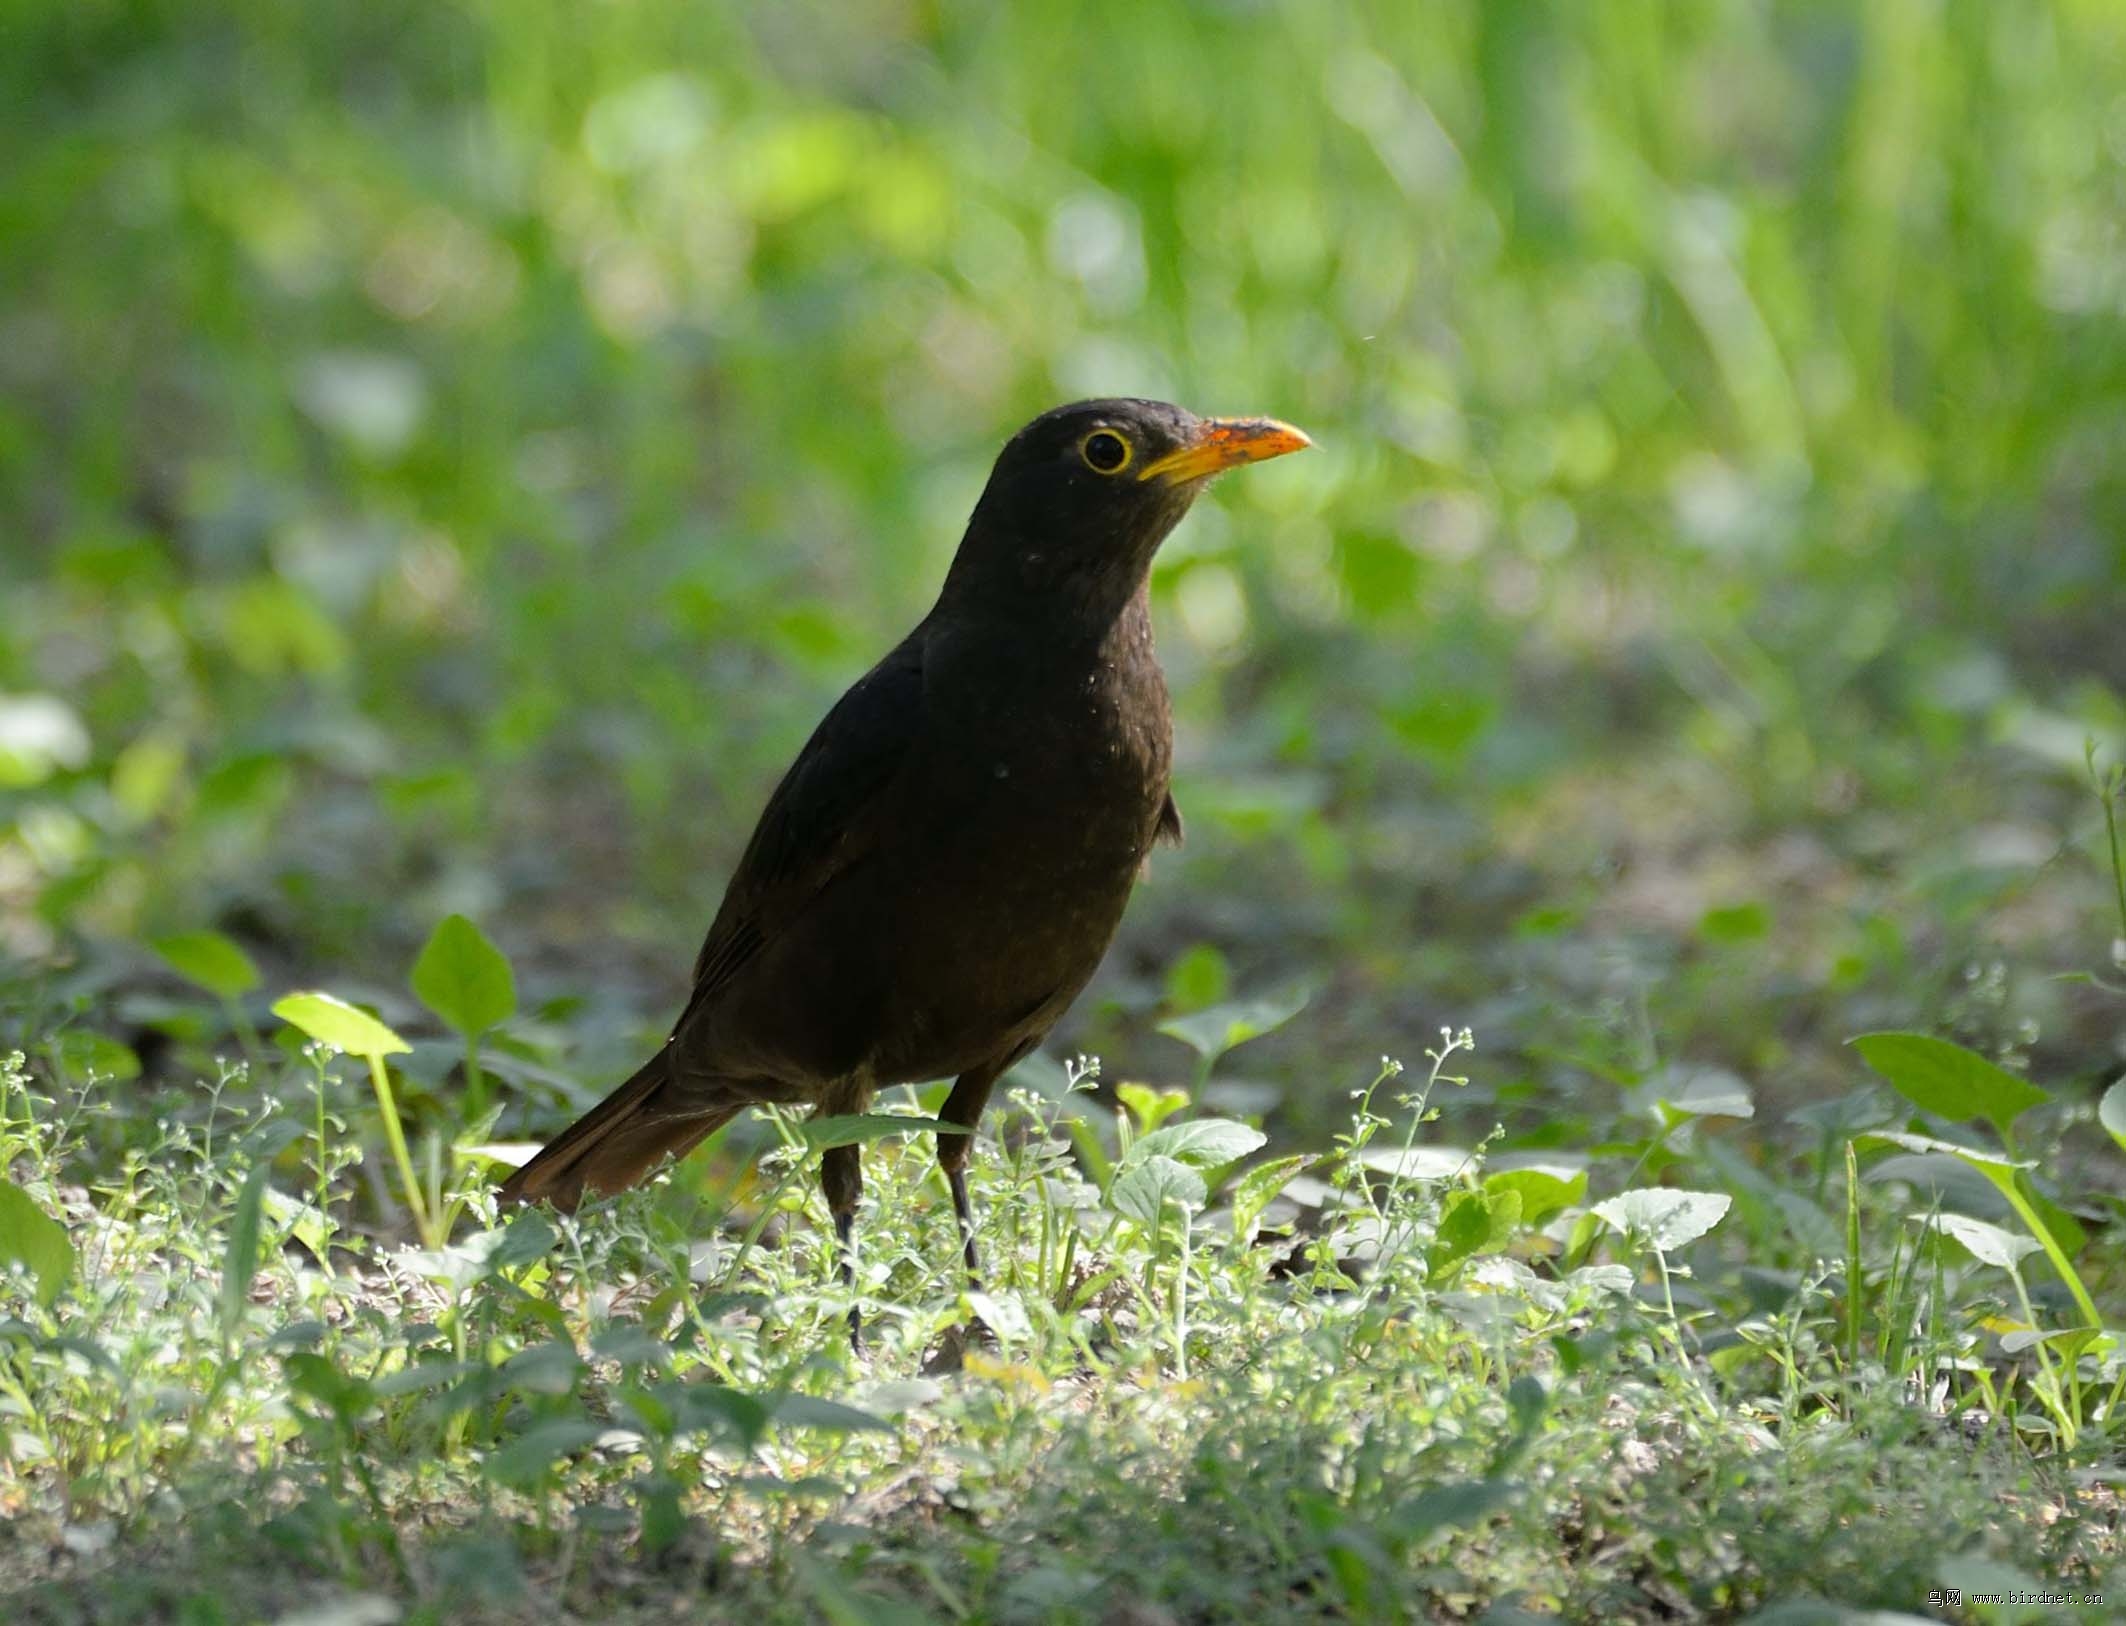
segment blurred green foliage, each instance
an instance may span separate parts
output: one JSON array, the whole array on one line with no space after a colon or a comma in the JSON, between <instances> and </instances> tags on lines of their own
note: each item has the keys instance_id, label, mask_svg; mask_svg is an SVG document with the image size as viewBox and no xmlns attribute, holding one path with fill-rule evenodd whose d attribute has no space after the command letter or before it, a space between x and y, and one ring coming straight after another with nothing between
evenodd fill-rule
<instances>
[{"instance_id":1,"label":"blurred green foliage","mask_svg":"<svg viewBox=\"0 0 2126 1626\"><path fill-rule=\"evenodd\" d=\"M1534 1019L1470 1011L1531 979L1633 1025L1615 956L1701 967L1679 1035L1776 1065L1791 1034L1775 1010L1735 1029L1727 989L1927 1004L2043 875L2070 901L2024 925L2055 962L2095 957L2093 871L2049 862L2088 829L2071 775L2085 740L2126 734L2126 11L2104 0L1661 5L1154 3L1009 8L967 3L80 4L9 7L0 42L0 729L0 952L61 970L61 993L123 984L158 937L218 928L242 940L285 987L300 969L402 966L440 915L471 913L547 993L655 966L629 1000L659 1015L767 787L830 697L925 608L997 444L1028 414L1079 393L1149 393L1302 423L1319 451L1219 490L1165 550L1155 590L1179 707L1190 846L1140 904L1105 989L1129 1010L1319 972L1375 1050L1464 1015L1517 1042Z\"/></svg>"}]
</instances>

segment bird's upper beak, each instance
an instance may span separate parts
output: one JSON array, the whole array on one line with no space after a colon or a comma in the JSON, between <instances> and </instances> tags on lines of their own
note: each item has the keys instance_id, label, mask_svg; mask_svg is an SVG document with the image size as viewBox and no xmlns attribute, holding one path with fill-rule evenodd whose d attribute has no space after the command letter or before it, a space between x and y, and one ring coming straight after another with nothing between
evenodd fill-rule
<instances>
[{"instance_id":1,"label":"bird's upper beak","mask_svg":"<svg viewBox=\"0 0 2126 1626\"><path fill-rule=\"evenodd\" d=\"M1140 480L1159 478L1175 484L1201 479L1238 465L1269 459L1304 449L1311 444L1308 436L1291 425L1269 418L1212 418L1199 420L1196 435L1189 443L1146 465L1138 474Z\"/></svg>"}]
</instances>

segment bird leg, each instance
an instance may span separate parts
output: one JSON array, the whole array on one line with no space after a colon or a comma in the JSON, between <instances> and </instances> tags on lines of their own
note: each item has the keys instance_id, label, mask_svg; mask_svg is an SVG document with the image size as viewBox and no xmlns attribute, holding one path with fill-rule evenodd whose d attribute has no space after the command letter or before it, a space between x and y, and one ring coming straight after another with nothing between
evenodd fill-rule
<instances>
[{"instance_id":1,"label":"bird leg","mask_svg":"<svg viewBox=\"0 0 2126 1626\"><path fill-rule=\"evenodd\" d=\"M940 1132L937 1137L938 1161L950 1188L962 1243L963 1260L970 1289L979 1291L982 1285L972 1211L964 1173L971 1153L974 1132L996 1081L1004 1069L1002 1065L982 1067L960 1075L939 1114L942 1121L967 1127L965 1133Z\"/></svg>"},{"instance_id":2,"label":"bird leg","mask_svg":"<svg viewBox=\"0 0 2126 1626\"><path fill-rule=\"evenodd\" d=\"M964 1267L969 1287L978 1291L981 1287L980 1264L969 1195L967 1190L964 1166L946 1165L944 1169L952 1197L961 1240Z\"/></svg>"},{"instance_id":3,"label":"bird leg","mask_svg":"<svg viewBox=\"0 0 2126 1626\"><path fill-rule=\"evenodd\" d=\"M862 1189L860 1145L851 1144L827 1148L822 1154L821 1183L836 1231L842 1280L853 1298L848 1314L851 1351L860 1354L864 1351L861 1311L853 1301L856 1288L855 1261L855 1216Z\"/></svg>"}]
</instances>

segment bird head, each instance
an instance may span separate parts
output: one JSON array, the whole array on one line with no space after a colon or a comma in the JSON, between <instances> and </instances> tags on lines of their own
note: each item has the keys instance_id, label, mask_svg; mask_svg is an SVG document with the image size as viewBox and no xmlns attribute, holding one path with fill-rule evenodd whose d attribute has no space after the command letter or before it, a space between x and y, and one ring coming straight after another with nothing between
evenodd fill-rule
<instances>
[{"instance_id":1,"label":"bird head","mask_svg":"<svg viewBox=\"0 0 2126 1626\"><path fill-rule=\"evenodd\" d=\"M1044 602L1071 613L1099 616L1118 612L1143 583L1155 552L1210 480L1225 470L1306 448L1306 434L1269 418L1201 418L1166 402L1116 397L1053 408L1025 426L1003 447L969 524L947 582L947 595Z\"/></svg>"}]
</instances>

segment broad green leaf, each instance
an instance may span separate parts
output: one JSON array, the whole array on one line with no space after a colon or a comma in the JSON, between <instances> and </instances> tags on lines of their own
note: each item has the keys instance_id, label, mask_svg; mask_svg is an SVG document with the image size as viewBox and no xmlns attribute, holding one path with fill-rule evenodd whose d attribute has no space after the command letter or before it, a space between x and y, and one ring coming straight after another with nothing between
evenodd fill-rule
<instances>
[{"instance_id":1,"label":"broad green leaf","mask_svg":"<svg viewBox=\"0 0 2126 1626\"><path fill-rule=\"evenodd\" d=\"M1132 1145L1125 1164L1150 1156L1166 1156L1195 1167L1214 1168L1254 1152L1266 1143L1267 1137L1260 1131L1230 1119L1199 1118L1153 1130Z\"/></svg>"},{"instance_id":2,"label":"broad green leaf","mask_svg":"<svg viewBox=\"0 0 2126 1626\"><path fill-rule=\"evenodd\" d=\"M1751 901L1733 905L1709 909L1701 916L1698 926L1699 934L1709 942L1735 943L1759 940L1768 935L1772 924L1771 912L1763 902Z\"/></svg>"},{"instance_id":3,"label":"broad green leaf","mask_svg":"<svg viewBox=\"0 0 2126 1626\"><path fill-rule=\"evenodd\" d=\"M2028 1328L2002 1334L2001 1347L2004 1353L2013 1355L2040 1343L2056 1348L2066 1358L2073 1359L2085 1349L2109 1337L2089 1328L2077 1328L2044 1330Z\"/></svg>"},{"instance_id":4,"label":"broad green leaf","mask_svg":"<svg viewBox=\"0 0 2126 1626\"><path fill-rule=\"evenodd\" d=\"M526 1208L512 1219L488 1256L489 1265L497 1269L521 1268L545 1256L559 1241L557 1230L535 1209Z\"/></svg>"},{"instance_id":5,"label":"broad green leaf","mask_svg":"<svg viewBox=\"0 0 2126 1626\"><path fill-rule=\"evenodd\" d=\"M1450 1194L1442 1207L1434 1242L1427 1255L1435 1271L1442 1270L1475 1252L1490 1233L1490 1219L1486 1202L1479 1192L1459 1190Z\"/></svg>"},{"instance_id":6,"label":"broad green leaf","mask_svg":"<svg viewBox=\"0 0 2126 1626\"><path fill-rule=\"evenodd\" d=\"M622 1389L615 1397L618 1411L632 1417L646 1436L661 1441L670 1441L678 1425L678 1414L664 1393L637 1386Z\"/></svg>"},{"instance_id":7,"label":"broad green leaf","mask_svg":"<svg viewBox=\"0 0 2126 1626\"><path fill-rule=\"evenodd\" d=\"M1304 988L1295 988L1279 994L1223 1004L1160 1024L1158 1031L1186 1043L1207 1061L1213 1061L1241 1044L1279 1028L1306 1005L1310 995Z\"/></svg>"},{"instance_id":8,"label":"broad green leaf","mask_svg":"<svg viewBox=\"0 0 2126 1626\"><path fill-rule=\"evenodd\" d=\"M139 1077L142 1069L137 1053L116 1038L87 1027L70 1027L54 1036L50 1046L55 1059L67 1073L78 1078L94 1077L107 1081L123 1082Z\"/></svg>"},{"instance_id":9,"label":"broad green leaf","mask_svg":"<svg viewBox=\"0 0 2126 1626\"><path fill-rule=\"evenodd\" d=\"M866 1411L835 1401L800 1393L787 1393L778 1398L773 1405L771 1415L776 1424L843 1433L862 1431L894 1432L894 1424Z\"/></svg>"},{"instance_id":10,"label":"broad green leaf","mask_svg":"<svg viewBox=\"0 0 2126 1626\"><path fill-rule=\"evenodd\" d=\"M492 1254L500 1239L496 1231L474 1232L461 1239L446 1242L438 1248L413 1250L407 1257L410 1264L425 1278L454 1292L462 1292L492 1275ZM529 1302L523 1307L536 1315Z\"/></svg>"},{"instance_id":11,"label":"broad green leaf","mask_svg":"<svg viewBox=\"0 0 2126 1626\"><path fill-rule=\"evenodd\" d=\"M462 1036L475 1038L509 1019L517 1011L514 979L509 961L479 927L461 914L451 914L438 923L414 964L409 982L413 992L443 1022Z\"/></svg>"},{"instance_id":12,"label":"broad green leaf","mask_svg":"<svg viewBox=\"0 0 2126 1626\"><path fill-rule=\"evenodd\" d=\"M820 1502L840 1502L848 1496L849 1486L847 1479L821 1474L803 1475L788 1478L772 1473L755 1473L732 1480L733 1487L749 1496L764 1499L804 1499ZM865 1626L880 1617L863 1617ZM910 1617L903 1615L898 1619L907 1621Z\"/></svg>"},{"instance_id":13,"label":"broad green leaf","mask_svg":"<svg viewBox=\"0 0 2126 1626\"><path fill-rule=\"evenodd\" d=\"M1848 1138L1860 1132L1890 1122L1896 1115L1897 1110L1877 1085L1870 1080L1845 1095L1799 1108L1787 1114L1788 1120L1808 1127L1828 1138Z\"/></svg>"},{"instance_id":14,"label":"broad green leaf","mask_svg":"<svg viewBox=\"0 0 2126 1626\"><path fill-rule=\"evenodd\" d=\"M1507 1399L1516 1434L1526 1434L1540 1422L1549 1409L1551 1397L1541 1378L1531 1373L1524 1373L1512 1380L1508 1388Z\"/></svg>"},{"instance_id":15,"label":"broad green leaf","mask_svg":"<svg viewBox=\"0 0 2126 1626\"><path fill-rule=\"evenodd\" d=\"M1542 938L1558 936L1579 924L1585 911L1568 906L1533 908L1517 916L1511 923L1510 929L1516 936Z\"/></svg>"},{"instance_id":16,"label":"broad green leaf","mask_svg":"<svg viewBox=\"0 0 2126 1626\"><path fill-rule=\"evenodd\" d=\"M333 1233L332 1221L312 1204L268 1186L263 1195L263 1212L275 1224L281 1226L321 1261Z\"/></svg>"},{"instance_id":17,"label":"broad green leaf","mask_svg":"<svg viewBox=\"0 0 2126 1626\"><path fill-rule=\"evenodd\" d=\"M315 1349L326 1337L328 1329L322 1320L308 1318L285 1324L266 1340L268 1349Z\"/></svg>"},{"instance_id":18,"label":"broad green leaf","mask_svg":"<svg viewBox=\"0 0 2126 1626\"><path fill-rule=\"evenodd\" d=\"M250 1169L232 1214L225 1254L219 1302L221 1332L225 1342L233 1338L241 1323L249 1298L250 1285L257 1268L262 1210L270 1166L261 1162Z\"/></svg>"},{"instance_id":19,"label":"broad green leaf","mask_svg":"<svg viewBox=\"0 0 2126 1626\"><path fill-rule=\"evenodd\" d=\"M378 1057L409 1052L411 1046L377 1018L331 994L320 991L302 991L285 996L272 1005L272 1013L316 1040L353 1056Z\"/></svg>"},{"instance_id":20,"label":"broad green leaf","mask_svg":"<svg viewBox=\"0 0 2126 1626\"><path fill-rule=\"evenodd\" d=\"M1547 1216L1584 1199L1587 1188L1587 1175L1584 1169L1565 1169L1530 1165L1487 1173L1483 1181L1485 1191L1493 1193L1514 1192L1520 1197L1522 1224L1538 1226Z\"/></svg>"},{"instance_id":21,"label":"broad green leaf","mask_svg":"<svg viewBox=\"0 0 2126 1626\"><path fill-rule=\"evenodd\" d=\"M1678 1067L1669 1069L1651 1082L1651 1089L1665 1126L1671 1127L1685 1119L1699 1117L1753 1118L1755 1109L1749 1086L1732 1072L1717 1067Z\"/></svg>"},{"instance_id":22,"label":"broad green leaf","mask_svg":"<svg viewBox=\"0 0 2126 1626\"><path fill-rule=\"evenodd\" d=\"M2126 1079L2121 1079L2107 1089L2100 1101L2099 1121L2122 1150L2126 1150Z\"/></svg>"},{"instance_id":23,"label":"broad green leaf","mask_svg":"<svg viewBox=\"0 0 2126 1626\"><path fill-rule=\"evenodd\" d=\"M1438 1531L1466 1526L1486 1518L1510 1503L1517 1492L1515 1485L1495 1480L1475 1480L1434 1486L1394 1508L1383 1522L1404 1545L1413 1544Z\"/></svg>"},{"instance_id":24,"label":"broad green leaf","mask_svg":"<svg viewBox=\"0 0 2126 1626\"><path fill-rule=\"evenodd\" d=\"M1911 1155L1886 1159L1868 1168L1868 1180L1894 1180L1929 1189L1966 1209L1979 1201L1985 1182L2035 1229L2042 1227L2066 1255L2077 1253L2088 1238L2079 1221L2038 1192L2030 1181L2035 1162L2011 1160L2002 1155L1929 1137L1894 1131L1867 1131L1855 1140L1895 1144Z\"/></svg>"},{"instance_id":25,"label":"broad green leaf","mask_svg":"<svg viewBox=\"0 0 2126 1626\"><path fill-rule=\"evenodd\" d=\"M635 1484L641 1507L640 1541L643 1551L652 1558L667 1552L685 1533L687 1522L681 1498L682 1485L672 1475L651 1473L637 1480Z\"/></svg>"},{"instance_id":26,"label":"broad green leaf","mask_svg":"<svg viewBox=\"0 0 2126 1626\"><path fill-rule=\"evenodd\" d=\"M2087 1231L2074 1216L2037 1190L2031 1172L2023 1171L2015 1175L2017 1190L2062 1251L2071 1257L2079 1253L2088 1240Z\"/></svg>"},{"instance_id":27,"label":"broad green leaf","mask_svg":"<svg viewBox=\"0 0 2126 1626\"><path fill-rule=\"evenodd\" d=\"M1919 1108L1957 1122L1984 1117L2004 1135L2019 1114L2052 1099L2049 1093L1962 1046L1929 1035L1903 1032L1883 1032L1859 1036L1850 1041L1868 1066Z\"/></svg>"},{"instance_id":28,"label":"broad green leaf","mask_svg":"<svg viewBox=\"0 0 2126 1626\"><path fill-rule=\"evenodd\" d=\"M2036 1167L2033 1161L2011 1159L2001 1154L1989 1152L1933 1137L1899 1131L1869 1130L1857 1136L1857 1140L1880 1142L1896 1145L1912 1153L1924 1155L1936 1154L1950 1156L1985 1174L1997 1184L2015 1171Z\"/></svg>"},{"instance_id":29,"label":"broad green leaf","mask_svg":"<svg viewBox=\"0 0 2126 1626\"><path fill-rule=\"evenodd\" d=\"M281 1356L281 1363L293 1391L319 1402L343 1423L350 1423L367 1414L375 1405L376 1398L373 1386L367 1381L344 1372L326 1355L309 1352L292 1352Z\"/></svg>"},{"instance_id":30,"label":"broad green leaf","mask_svg":"<svg viewBox=\"0 0 2126 1626\"><path fill-rule=\"evenodd\" d=\"M1189 1097L1185 1091L1177 1089L1160 1089L1137 1082L1124 1082L1116 1088L1117 1099L1131 1114L1136 1128L1143 1132L1155 1130L1170 1116L1187 1105Z\"/></svg>"},{"instance_id":31,"label":"broad green leaf","mask_svg":"<svg viewBox=\"0 0 2126 1626\"><path fill-rule=\"evenodd\" d=\"M1912 1186L1917 1193L1960 1212L1983 1213L2006 1208L1994 1183L1978 1168L1947 1154L1899 1154L1868 1163L1860 1178L1868 1185L1891 1183ZM1857 1149L1861 1142L1850 1143Z\"/></svg>"},{"instance_id":32,"label":"broad green leaf","mask_svg":"<svg viewBox=\"0 0 2126 1626\"><path fill-rule=\"evenodd\" d=\"M1518 1193L1511 1191L1495 1193L1463 1189L1452 1192L1444 1202L1434 1242L1426 1254L1434 1275L1445 1273L1468 1257L1505 1248L1519 1223L1522 1213Z\"/></svg>"},{"instance_id":33,"label":"broad green leaf","mask_svg":"<svg viewBox=\"0 0 2126 1626\"><path fill-rule=\"evenodd\" d=\"M1109 1204L1123 1216L1155 1228L1161 1224L1163 1211L1169 1203L1179 1206L1185 1214L1200 1209L1207 1197L1206 1184L1198 1173L1172 1158L1157 1155L1133 1162L1118 1173L1108 1193Z\"/></svg>"},{"instance_id":34,"label":"broad green leaf","mask_svg":"<svg viewBox=\"0 0 2126 1626\"><path fill-rule=\"evenodd\" d=\"M1828 1258L1838 1256L1844 1248L1844 1237L1839 1222L1803 1193L1776 1187L1772 1192L1770 1200L1790 1239L1817 1257Z\"/></svg>"},{"instance_id":35,"label":"broad green leaf","mask_svg":"<svg viewBox=\"0 0 2126 1626\"><path fill-rule=\"evenodd\" d=\"M1197 943L1175 960L1169 968L1165 980L1165 996L1172 1006L1185 1010L1202 1009L1223 1000L1230 989L1230 968L1225 956L1211 943Z\"/></svg>"},{"instance_id":36,"label":"broad green leaf","mask_svg":"<svg viewBox=\"0 0 2126 1626\"><path fill-rule=\"evenodd\" d=\"M802 1127L802 1135L808 1146L816 1150L871 1142L894 1135L929 1131L949 1133L962 1132L962 1127L934 1118L909 1115L868 1113L840 1115L808 1120Z\"/></svg>"},{"instance_id":37,"label":"broad green leaf","mask_svg":"<svg viewBox=\"0 0 2126 1626\"><path fill-rule=\"evenodd\" d=\"M972 1314L1007 1348L1022 1344L1032 1336L1032 1323L1022 1302L1016 1295L996 1295L978 1290L970 1290L966 1295L966 1301Z\"/></svg>"},{"instance_id":38,"label":"broad green leaf","mask_svg":"<svg viewBox=\"0 0 2126 1626\"><path fill-rule=\"evenodd\" d=\"M24 1266L35 1279L37 1301L47 1309L55 1304L73 1270L76 1257L65 1227L46 1213L27 1193L11 1182L0 1182L0 1267Z\"/></svg>"},{"instance_id":39,"label":"broad green leaf","mask_svg":"<svg viewBox=\"0 0 2126 1626\"><path fill-rule=\"evenodd\" d=\"M480 1363L442 1359L424 1359L387 1373L373 1382L372 1387L377 1398L384 1400L402 1396L431 1393L459 1383L475 1374L485 1376L489 1369Z\"/></svg>"},{"instance_id":40,"label":"broad green leaf","mask_svg":"<svg viewBox=\"0 0 2126 1626\"><path fill-rule=\"evenodd\" d=\"M1971 1609L1971 1616L2004 1626L2017 1626L2033 1620L2064 1618L2065 1613L2019 1601L2060 1590L2009 1562L1989 1557L1981 1552L1952 1555L1943 1552L1930 1567L1928 1585L1967 1595L1962 1601L1969 1606L1979 1601L1973 1594L1990 1594L2002 1601L1983 1610Z\"/></svg>"},{"instance_id":41,"label":"broad green leaf","mask_svg":"<svg viewBox=\"0 0 2126 1626\"><path fill-rule=\"evenodd\" d=\"M1572 1272L1565 1280L1572 1289L1576 1298L1590 1303L1606 1297L1628 1297L1636 1282L1629 1267L1617 1264L1598 1264L1583 1267Z\"/></svg>"},{"instance_id":42,"label":"broad green leaf","mask_svg":"<svg viewBox=\"0 0 2126 1626\"><path fill-rule=\"evenodd\" d=\"M485 1467L489 1478L510 1488L529 1489L542 1482L558 1462L573 1456L596 1440L605 1431L601 1425L580 1417L564 1417L539 1423L487 1456Z\"/></svg>"},{"instance_id":43,"label":"broad green leaf","mask_svg":"<svg viewBox=\"0 0 2126 1626\"><path fill-rule=\"evenodd\" d=\"M1660 1252L1667 1253L1690 1244L1711 1230L1727 1213L1733 1200L1728 1195L1662 1188L1645 1188L1624 1193L1595 1205L1592 1212L1607 1223Z\"/></svg>"},{"instance_id":44,"label":"broad green leaf","mask_svg":"<svg viewBox=\"0 0 2126 1626\"><path fill-rule=\"evenodd\" d=\"M525 1393L550 1396L564 1395L572 1391L585 1366L573 1344L565 1339L552 1339L520 1349L500 1366L499 1371L508 1385Z\"/></svg>"},{"instance_id":45,"label":"broad green leaf","mask_svg":"<svg viewBox=\"0 0 2126 1626\"><path fill-rule=\"evenodd\" d=\"M1523 1225L1524 1213L1519 1193L1510 1189L1495 1192L1487 1191L1476 1193L1483 1199L1490 1221L1490 1233L1477 1250L1481 1254L1503 1251Z\"/></svg>"},{"instance_id":46,"label":"broad green leaf","mask_svg":"<svg viewBox=\"0 0 2126 1626\"><path fill-rule=\"evenodd\" d=\"M1945 1213L1920 1216L1933 1229L1956 1240L1982 1262L2006 1270L2014 1270L2024 1256L2040 1251L2040 1244L2031 1238L2016 1235L1997 1226L1961 1215Z\"/></svg>"},{"instance_id":47,"label":"broad green leaf","mask_svg":"<svg viewBox=\"0 0 2126 1626\"><path fill-rule=\"evenodd\" d=\"M765 1435L771 1416L769 1405L754 1395L724 1385L706 1384L671 1385L660 1392L676 1399L680 1431L719 1434L734 1438L744 1452L751 1453Z\"/></svg>"},{"instance_id":48,"label":"broad green leaf","mask_svg":"<svg viewBox=\"0 0 2126 1626\"><path fill-rule=\"evenodd\" d=\"M1232 1186L1230 1202L1234 1234L1244 1239L1252 1238L1266 1208L1308 1161L1304 1156L1289 1156L1255 1166L1242 1173Z\"/></svg>"},{"instance_id":49,"label":"broad green leaf","mask_svg":"<svg viewBox=\"0 0 2126 1626\"><path fill-rule=\"evenodd\" d=\"M672 1357L671 1347L652 1335L635 1321L613 1322L591 1339L591 1353L599 1359L615 1361L624 1366L662 1368L670 1364Z\"/></svg>"},{"instance_id":50,"label":"broad green leaf","mask_svg":"<svg viewBox=\"0 0 2126 1626\"><path fill-rule=\"evenodd\" d=\"M154 727L121 749L112 761L109 780L112 801L135 823L146 823L168 805L185 772L187 755L182 735L176 728Z\"/></svg>"},{"instance_id":51,"label":"broad green leaf","mask_svg":"<svg viewBox=\"0 0 2126 1626\"><path fill-rule=\"evenodd\" d=\"M178 975L222 1000L235 1000L260 985L261 973L245 951L224 934L209 929L158 937L151 945L155 953Z\"/></svg>"}]
</instances>

